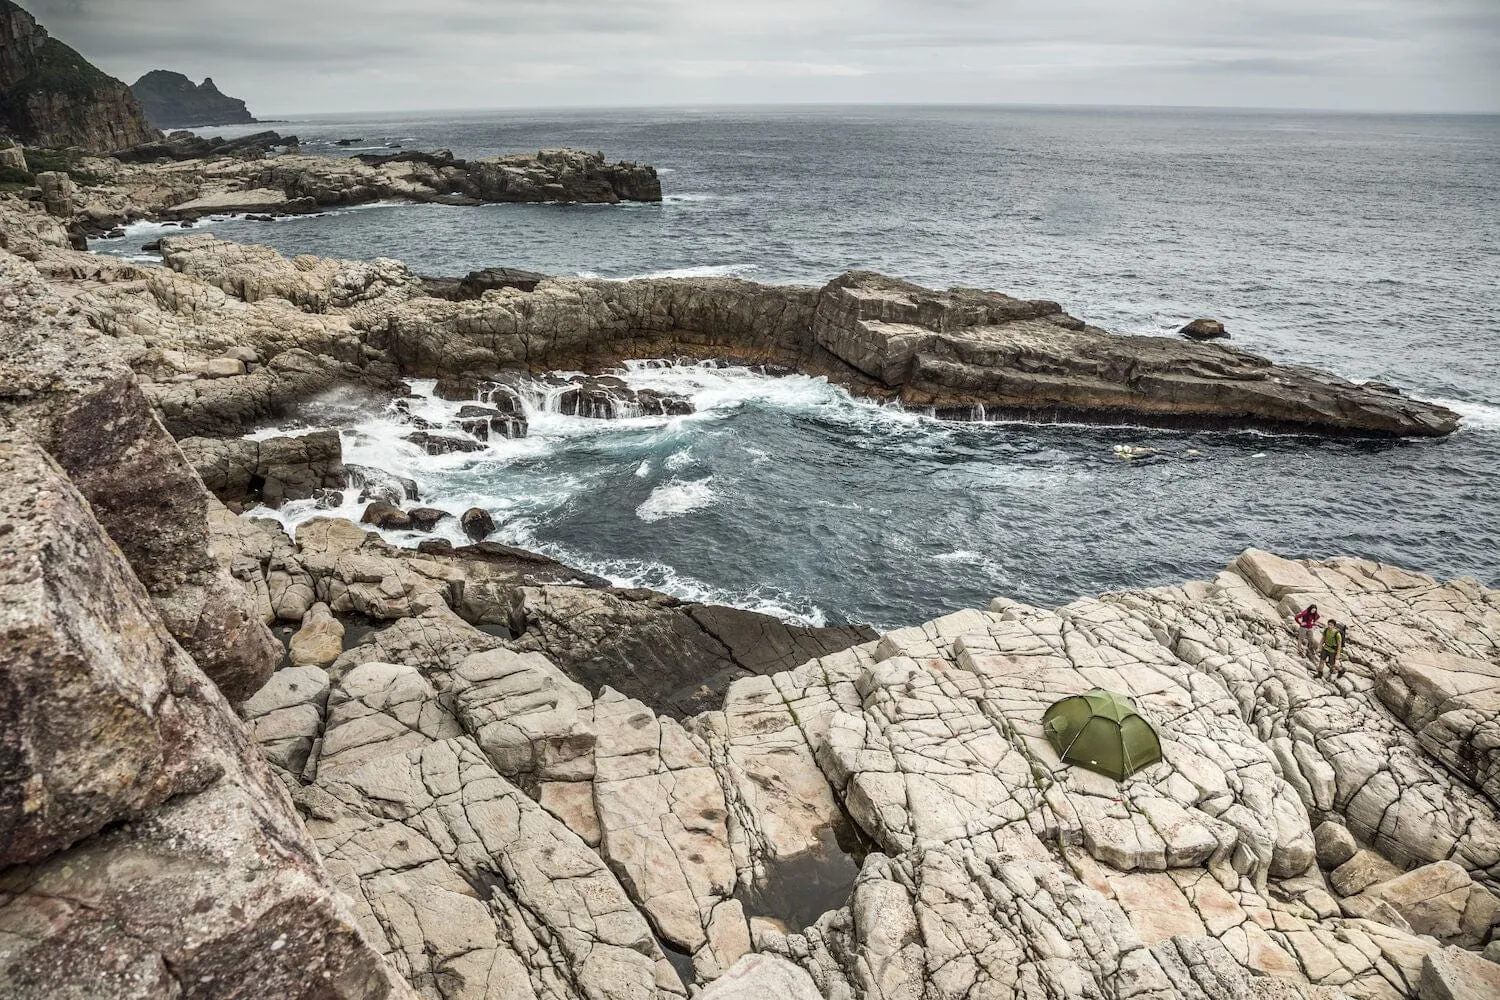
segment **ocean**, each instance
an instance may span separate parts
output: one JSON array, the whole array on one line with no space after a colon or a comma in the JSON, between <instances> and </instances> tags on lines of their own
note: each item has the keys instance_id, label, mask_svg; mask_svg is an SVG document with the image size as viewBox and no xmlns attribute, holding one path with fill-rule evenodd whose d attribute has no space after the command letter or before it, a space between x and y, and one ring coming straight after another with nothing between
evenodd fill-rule
<instances>
[{"instance_id":1,"label":"ocean","mask_svg":"<svg viewBox=\"0 0 1500 1000\"><path fill-rule=\"evenodd\" d=\"M450 149L462 158L569 145L658 166L666 196L662 205L449 207L387 204L275 222L217 221L206 227L225 238L332 257L397 257L425 275L459 275L487 265L601 277L726 275L815 286L850 268L869 268L934 286L968 285L1057 300L1071 313L1121 334L1170 334L1199 315L1223 320L1239 348L1357 378L1387 381L1463 413L1463 427L1446 441L1360 442L1248 433L1199 433L1123 427L947 423L859 401L818 380L703 367L632 367L631 383L692 394L700 411L692 417L599 422L535 412L530 437L474 455L431 458L399 439L408 430L376 413L345 430L346 459L417 477L431 506L493 508L502 537L619 581L814 622L908 625L1003 595L1048 606L1104 591L1210 577L1247 545L1295 557L1360 556L1500 587L1500 117L1165 109L1001 107L801 107L519 112L304 118L273 126L328 156L401 146ZM140 224L94 249L131 257L163 230ZM277 515L291 524L314 513L295 503Z\"/></svg>"}]
</instances>

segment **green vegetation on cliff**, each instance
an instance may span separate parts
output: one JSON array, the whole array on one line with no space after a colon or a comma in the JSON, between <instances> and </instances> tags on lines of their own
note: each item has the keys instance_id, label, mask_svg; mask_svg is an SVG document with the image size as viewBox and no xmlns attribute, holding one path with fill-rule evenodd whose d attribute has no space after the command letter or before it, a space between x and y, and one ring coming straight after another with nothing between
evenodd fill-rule
<instances>
[{"instance_id":1,"label":"green vegetation on cliff","mask_svg":"<svg viewBox=\"0 0 1500 1000\"><path fill-rule=\"evenodd\" d=\"M49 36L28 12L9 0L0 0L0 131L29 145L56 147L76 146L93 151L106 152L146 142L158 137L128 86L98 69L71 47Z\"/></svg>"}]
</instances>

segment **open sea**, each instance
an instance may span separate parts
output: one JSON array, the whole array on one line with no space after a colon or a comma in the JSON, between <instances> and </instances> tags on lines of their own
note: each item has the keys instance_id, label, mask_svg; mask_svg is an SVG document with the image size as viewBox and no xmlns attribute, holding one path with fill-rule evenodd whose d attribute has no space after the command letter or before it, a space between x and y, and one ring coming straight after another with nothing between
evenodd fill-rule
<instances>
[{"instance_id":1,"label":"open sea","mask_svg":"<svg viewBox=\"0 0 1500 1000\"><path fill-rule=\"evenodd\" d=\"M810 621L908 625L1003 595L1052 606L1082 595L1209 577L1247 545L1295 557L1355 555L1500 585L1500 117L1165 109L986 107L804 108L515 112L309 118L270 126L303 139L304 151L343 155L388 147L448 148L462 158L569 145L658 166L666 195L662 205L449 207L388 204L275 222L222 221L207 227L224 238L332 257L398 257L423 274L452 275L496 265L595 277L723 275L815 285L851 268L869 268L935 286L974 285L1060 301L1069 312L1121 334L1169 334L1199 315L1224 320L1238 346L1280 361L1312 364L1356 380L1385 380L1463 413L1463 428L1443 441L1355 442L1247 433L1197 433L1121 427L950 424L862 402L818 380L729 369L636 367L631 383L693 395L700 411L691 417L598 422L537 411L528 440L496 442L483 454L430 458L399 438L410 429L376 413L345 430L346 459L418 478L428 504L456 511L478 504L495 510L501 537L622 582ZM94 249L129 256L166 230L140 224ZM295 503L278 515L292 524L315 513Z\"/></svg>"}]
</instances>

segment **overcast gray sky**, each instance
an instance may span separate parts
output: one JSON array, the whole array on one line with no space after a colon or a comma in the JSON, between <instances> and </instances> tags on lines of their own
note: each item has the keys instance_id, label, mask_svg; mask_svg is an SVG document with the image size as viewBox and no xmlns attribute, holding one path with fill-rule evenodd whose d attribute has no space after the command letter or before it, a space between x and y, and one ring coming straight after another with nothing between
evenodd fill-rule
<instances>
[{"instance_id":1,"label":"overcast gray sky","mask_svg":"<svg viewBox=\"0 0 1500 1000\"><path fill-rule=\"evenodd\" d=\"M18 0L57 36L127 83L153 67L209 76L264 118L281 113L557 106L818 102L1012 102L1200 105L1454 111L1500 111L1500 0L726 0Z\"/></svg>"}]
</instances>

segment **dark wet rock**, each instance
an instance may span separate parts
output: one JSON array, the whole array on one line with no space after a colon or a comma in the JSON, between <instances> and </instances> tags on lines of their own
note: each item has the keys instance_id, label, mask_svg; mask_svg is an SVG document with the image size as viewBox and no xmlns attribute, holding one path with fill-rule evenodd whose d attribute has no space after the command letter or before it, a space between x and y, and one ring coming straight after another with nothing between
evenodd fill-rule
<instances>
[{"instance_id":1,"label":"dark wet rock","mask_svg":"<svg viewBox=\"0 0 1500 1000\"><path fill-rule=\"evenodd\" d=\"M437 555L442 556L454 554L454 547L451 542L445 539L429 539L419 543L416 550L422 555Z\"/></svg>"},{"instance_id":2,"label":"dark wet rock","mask_svg":"<svg viewBox=\"0 0 1500 1000\"><path fill-rule=\"evenodd\" d=\"M1229 339L1229 334L1221 321L1205 318L1200 318L1192 321L1181 330L1180 334L1188 339L1196 341L1205 341L1219 339Z\"/></svg>"},{"instance_id":3,"label":"dark wet rock","mask_svg":"<svg viewBox=\"0 0 1500 1000\"><path fill-rule=\"evenodd\" d=\"M294 147L299 143L295 136L284 136L269 130L233 139L216 136L209 138L199 136L191 132L178 130L166 137L116 150L110 155L124 163L151 163L160 159L179 161L220 157L243 156L247 154L263 154L275 149Z\"/></svg>"},{"instance_id":4,"label":"dark wet rock","mask_svg":"<svg viewBox=\"0 0 1500 1000\"><path fill-rule=\"evenodd\" d=\"M476 452L485 450L485 445L470 438L464 438L422 431L404 436L403 440L420 446L430 455L437 456L454 453Z\"/></svg>"},{"instance_id":5,"label":"dark wet rock","mask_svg":"<svg viewBox=\"0 0 1500 1000\"><path fill-rule=\"evenodd\" d=\"M468 376L455 376L438 379L434 387L433 394L436 398L456 402L473 401L479 399L479 378Z\"/></svg>"},{"instance_id":6,"label":"dark wet rock","mask_svg":"<svg viewBox=\"0 0 1500 1000\"><path fill-rule=\"evenodd\" d=\"M651 390L633 390L621 379L614 376L576 376L569 380L576 386L564 391L557 398L558 412L593 419L618 419L642 416L677 415L691 414L695 410L689 399Z\"/></svg>"},{"instance_id":7,"label":"dark wet rock","mask_svg":"<svg viewBox=\"0 0 1500 1000\"><path fill-rule=\"evenodd\" d=\"M525 417L509 415L495 408L475 405L468 405L461 408L457 415L459 423L466 433L482 441L488 441L491 437L510 439L517 439L527 437L528 423Z\"/></svg>"},{"instance_id":8,"label":"dark wet rock","mask_svg":"<svg viewBox=\"0 0 1500 1000\"><path fill-rule=\"evenodd\" d=\"M514 606L511 628L517 635L516 648L541 650L572 678L595 692L606 684L663 712L684 718L719 704L728 685L739 678L778 672L879 637L865 626L813 627L792 625L766 615L724 607L690 604L649 590L601 590L550 586L522 589Z\"/></svg>"},{"instance_id":9,"label":"dark wet rock","mask_svg":"<svg viewBox=\"0 0 1500 1000\"><path fill-rule=\"evenodd\" d=\"M438 523L452 516L449 512L434 508L424 507L418 507L407 512L411 528L418 531L427 532L434 530Z\"/></svg>"},{"instance_id":10,"label":"dark wet rock","mask_svg":"<svg viewBox=\"0 0 1500 1000\"><path fill-rule=\"evenodd\" d=\"M524 292L530 292L549 277L541 273L506 267L495 267L473 271L463 278L423 278L423 288L432 296L455 301L466 301L480 298L487 291L514 288Z\"/></svg>"},{"instance_id":11,"label":"dark wet rock","mask_svg":"<svg viewBox=\"0 0 1500 1000\"><path fill-rule=\"evenodd\" d=\"M471 508L461 515L460 522L465 534L476 542L482 541L496 530L495 522L489 512L481 508Z\"/></svg>"},{"instance_id":12,"label":"dark wet rock","mask_svg":"<svg viewBox=\"0 0 1500 1000\"><path fill-rule=\"evenodd\" d=\"M301 435L258 440L203 438L187 438L180 442L180 447L206 486L224 501L277 501L309 499L320 490L341 489L349 483L343 462L339 432L330 430Z\"/></svg>"},{"instance_id":13,"label":"dark wet rock","mask_svg":"<svg viewBox=\"0 0 1500 1000\"><path fill-rule=\"evenodd\" d=\"M361 523L371 524L378 528L389 530L405 530L413 527L411 516L398 507L382 500L378 500L368 504L361 517Z\"/></svg>"},{"instance_id":14,"label":"dark wet rock","mask_svg":"<svg viewBox=\"0 0 1500 1000\"><path fill-rule=\"evenodd\" d=\"M345 147L358 145L364 143L366 140L362 138L349 138L336 140L334 144L341 147Z\"/></svg>"}]
</instances>

